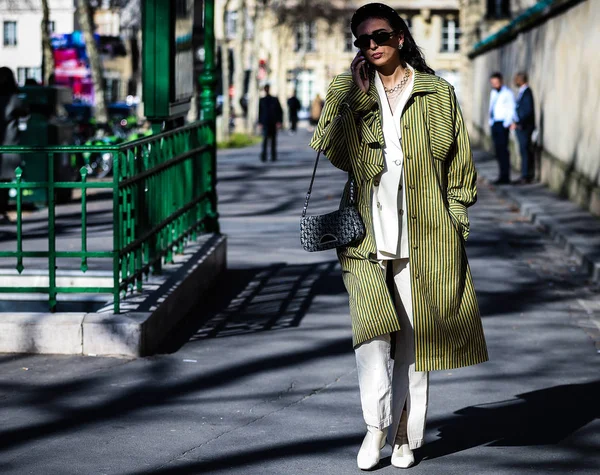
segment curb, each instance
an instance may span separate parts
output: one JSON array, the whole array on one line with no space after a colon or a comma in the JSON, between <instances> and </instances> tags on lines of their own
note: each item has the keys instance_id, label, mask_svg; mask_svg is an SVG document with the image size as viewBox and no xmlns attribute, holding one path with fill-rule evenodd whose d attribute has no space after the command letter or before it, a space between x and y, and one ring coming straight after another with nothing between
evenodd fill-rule
<instances>
[{"instance_id":1,"label":"curb","mask_svg":"<svg viewBox=\"0 0 600 475\"><path fill-rule=\"evenodd\" d=\"M131 310L117 315L109 312L85 313L68 312L58 313L0 313L0 353L57 354L76 354L94 356L114 356L137 357L149 355L156 351L164 339L177 323L184 318L193 307L199 304L202 298L226 268L226 236L214 234L206 237L194 251L181 259L180 263L173 265L149 284L157 288L142 294L134 294L129 300L136 300L135 304L129 303ZM128 299L125 299L123 307L127 307Z\"/></svg>"}]
</instances>

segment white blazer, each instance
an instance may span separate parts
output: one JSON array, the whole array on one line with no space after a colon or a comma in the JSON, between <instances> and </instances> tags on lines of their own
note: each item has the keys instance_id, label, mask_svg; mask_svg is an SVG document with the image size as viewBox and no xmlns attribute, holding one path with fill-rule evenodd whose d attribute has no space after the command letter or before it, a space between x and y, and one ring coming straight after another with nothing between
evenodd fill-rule
<instances>
[{"instance_id":1,"label":"white blazer","mask_svg":"<svg viewBox=\"0 0 600 475\"><path fill-rule=\"evenodd\" d=\"M407 213L405 211L405 192L403 166L404 160L400 122L402 112L412 92L414 81L414 70L409 66L412 72L410 80L406 86L392 115L384 87L379 74L375 74L375 84L379 94L385 147L383 151L385 160L384 170L374 181L372 200L372 208L374 232L377 248L377 258L381 260L397 259L409 257Z\"/></svg>"}]
</instances>

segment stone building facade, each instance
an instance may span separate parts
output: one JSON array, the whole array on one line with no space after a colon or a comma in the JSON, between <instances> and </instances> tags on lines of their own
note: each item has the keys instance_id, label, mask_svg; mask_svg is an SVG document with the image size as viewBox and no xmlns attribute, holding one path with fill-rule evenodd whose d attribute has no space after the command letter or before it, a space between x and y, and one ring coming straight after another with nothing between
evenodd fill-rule
<instances>
[{"instance_id":1,"label":"stone building facade","mask_svg":"<svg viewBox=\"0 0 600 475\"><path fill-rule=\"evenodd\" d=\"M338 19L335 23L325 19L318 19L287 28L287 34L282 35L277 31L282 27L276 27L264 34L282 40L278 54L271 54L271 50L265 49L264 53L270 73L266 79L274 85L276 90L289 96L295 89L305 110L309 108L311 100L318 94L323 98L329 84L335 75L347 70L357 51L353 44L354 39L349 26L351 17L356 8L368 2L362 1L340 2ZM405 20L418 45L422 48L427 62L437 73L454 84L459 94L461 93L460 74L460 51L461 35L458 0L402 0L386 2L395 8ZM266 44L274 44L270 41Z\"/></svg>"},{"instance_id":2,"label":"stone building facade","mask_svg":"<svg viewBox=\"0 0 600 475\"><path fill-rule=\"evenodd\" d=\"M353 45L354 39L349 27L352 12L369 1L353 1L330 0L328 4L328 15L314 14L314 18L308 21L297 20L281 22L274 8L268 8L260 30L260 46L257 60L259 64L259 85L269 83L274 94L278 95L282 104L296 90L306 115L312 101L317 94L323 97L332 78L348 68L357 50ZM394 0L386 2L396 9L406 21L418 45L422 48L427 62L437 73L451 82L460 94L461 88L460 66L461 30L459 15L459 0ZM239 27L244 15L252 17L255 0L234 0L229 2L232 21L216 27L217 40L227 35L239 41ZM291 1L270 2L281 7L294 6L297 2ZM222 14L225 1L221 0L217 5L217 18ZM252 42L252 37L247 37L246 42ZM243 14L239 8L247 8Z\"/></svg>"}]
</instances>

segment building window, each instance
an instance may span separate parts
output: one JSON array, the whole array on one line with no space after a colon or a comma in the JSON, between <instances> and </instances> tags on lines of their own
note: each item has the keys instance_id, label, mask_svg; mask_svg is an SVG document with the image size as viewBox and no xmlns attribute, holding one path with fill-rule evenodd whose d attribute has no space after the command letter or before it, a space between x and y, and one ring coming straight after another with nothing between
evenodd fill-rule
<instances>
[{"instance_id":1,"label":"building window","mask_svg":"<svg viewBox=\"0 0 600 475\"><path fill-rule=\"evenodd\" d=\"M295 52L312 52L316 51L316 24L313 22L306 22L301 24L296 27L295 44Z\"/></svg>"},{"instance_id":2,"label":"building window","mask_svg":"<svg viewBox=\"0 0 600 475\"><path fill-rule=\"evenodd\" d=\"M238 13L237 11L227 11L225 15L225 31L227 39L234 39L237 31Z\"/></svg>"},{"instance_id":3,"label":"building window","mask_svg":"<svg viewBox=\"0 0 600 475\"><path fill-rule=\"evenodd\" d=\"M510 0L487 0L487 17L490 19L502 19L510 17Z\"/></svg>"},{"instance_id":4,"label":"building window","mask_svg":"<svg viewBox=\"0 0 600 475\"><path fill-rule=\"evenodd\" d=\"M17 67L17 81L20 86L24 86L27 79L33 79L37 82L41 84L42 80L42 72L40 67Z\"/></svg>"},{"instance_id":5,"label":"building window","mask_svg":"<svg viewBox=\"0 0 600 475\"><path fill-rule=\"evenodd\" d=\"M254 36L254 23L250 15L246 14L243 13L243 18L245 18L246 32L246 39L252 39Z\"/></svg>"},{"instance_id":6,"label":"building window","mask_svg":"<svg viewBox=\"0 0 600 475\"><path fill-rule=\"evenodd\" d=\"M3 25L4 37L4 46L17 46L17 25L16 21L4 21Z\"/></svg>"},{"instance_id":7,"label":"building window","mask_svg":"<svg viewBox=\"0 0 600 475\"><path fill-rule=\"evenodd\" d=\"M461 34L458 19L453 18L449 17L450 18L444 18L443 22L442 33L442 46L441 51L451 53L458 52L460 47L460 36Z\"/></svg>"}]
</instances>

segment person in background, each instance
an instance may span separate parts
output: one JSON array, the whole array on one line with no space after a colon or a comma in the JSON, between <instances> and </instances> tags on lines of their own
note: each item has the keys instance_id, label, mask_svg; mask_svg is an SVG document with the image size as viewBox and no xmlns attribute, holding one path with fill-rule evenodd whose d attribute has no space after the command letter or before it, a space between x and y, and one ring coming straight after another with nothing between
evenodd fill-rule
<instances>
[{"instance_id":1,"label":"person in background","mask_svg":"<svg viewBox=\"0 0 600 475\"><path fill-rule=\"evenodd\" d=\"M310 115L310 125L312 129L318 124L324 105L324 101L318 93L313 100L311 104Z\"/></svg>"},{"instance_id":2,"label":"person in background","mask_svg":"<svg viewBox=\"0 0 600 475\"><path fill-rule=\"evenodd\" d=\"M514 78L514 83L519 89L516 101L516 111L514 121L510 128L516 131L521 157L521 178L514 183L518 184L524 184L531 183L534 173L533 167L534 161L532 146L532 136L535 126L534 98L528 83L528 75L524 72L518 72Z\"/></svg>"},{"instance_id":3,"label":"person in background","mask_svg":"<svg viewBox=\"0 0 600 475\"><path fill-rule=\"evenodd\" d=\"M503 77L501 73L495 71L490 78L490 83L492 88L490 96L489 116L489 123L491 127L492 138L494 143L496 156L499 166L499 174L498 179L494 181L494 184L506 184L510 183L510 157L508 148L510 127L513 121L515 113L515 103L514 96L511 90L503 84Z\"/></svg>"},{"instance_id":4,"label":"person in background","mask_svg":"<svg viewBox=\"0 0 600 475\"><path fill-rule=\"evenodd\" d=\"M295 133L297 129L298 117L298 113L301 108L301 104L297 96L295 90L293 94L287 101L289 118L290 122L290 129L291 133Z\"/></svg>"},{"instance_id":5,"label":"person in background","mask_svg":"<svg viewBox=\"0 0 600 475\"><path fill-rule=\"evenodd\" d=\"M18 97L18 87L12 70L6 67L0 67L0 145L19 145L19 118L24 117L28 115L28 109ZM15 179L15 170L21 163L20 154L0 153L0 182L9 182ZM6 224L10 223L7 213L9 197L8 193L9 189L3 188L0 191L0 224Z\"/></svg>"},{"instance_id":6,"label":"person in background","mask_svg":"<svg viewBox=\"0 0 600 475\"><path fill-rule=\"evenodd\" d=\"M263 142L261 158L263 162L267 162L267 142L271 141L271 161L277 161L277 131L281 126L283 119L283 112L279 100L275 97L270 95L270 85L264 86L265 96L259 100L259 125L262 129L263 138Z\"/></svg>"}]
</instances>

